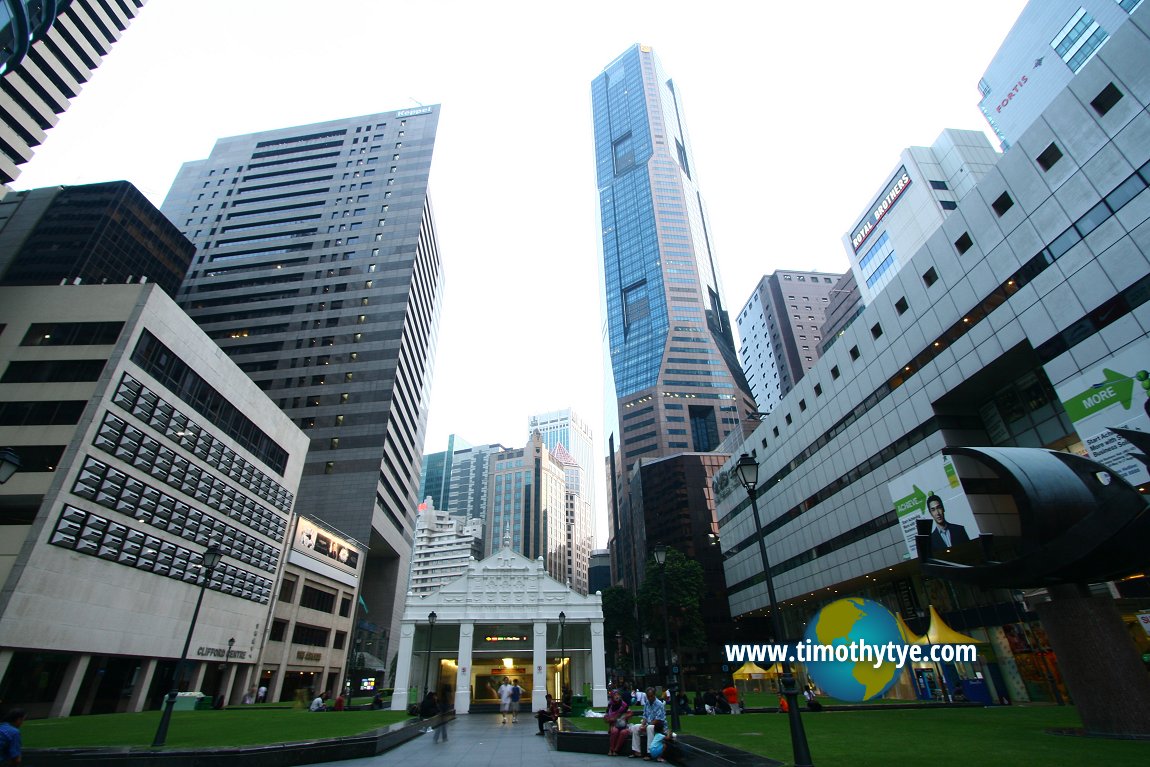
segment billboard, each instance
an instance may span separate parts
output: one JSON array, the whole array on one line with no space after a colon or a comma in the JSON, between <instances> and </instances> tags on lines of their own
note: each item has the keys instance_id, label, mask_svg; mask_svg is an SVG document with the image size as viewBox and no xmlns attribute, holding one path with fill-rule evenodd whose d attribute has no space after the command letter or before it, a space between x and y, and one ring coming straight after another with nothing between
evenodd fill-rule
<instances>
[{"instance_id":1,"label":"billboard","mask_svg":"<svg viewBox=\"0 0 1150 767\"><path fill-rule=\"evenodd\" d=\"M940 454L888 482L888 491L895 508L906 545L911 557L917 557L916 524L918 519L931 519L933 552L937 553L977 538L980 533L973 511L962 487L951 457Z\"/></svg>"},{"instance_id":2,"label":"billboard","mask_svg":"<svg viewBox=\"0 0 1150 767\"><path fill-rule=\"evenodd\" d=\"M1142 340L1126 346L1118 353L1103 359L1076 377L1067 380L1055 387L1056 393L1091 458L1105 465L1131 484L1138 485L1150 480L1147 468L1129 454L1138 452L1130 443L1109 431L1109 427L1121 427L1150 433L1150 371L1150 341Z\"/></svg>"},{"instance_id":3,"label":"billboard","mask_svg":"<svg viewBox=\"0 0 1150 767\"><path fill-rule=\"evenodd\" d=\"M319 527L307 519L298 519L293 549L315 559L336 567L353 575L358 574L358 561L361 553L346 541Z\"/></svg>"}]
</instances>

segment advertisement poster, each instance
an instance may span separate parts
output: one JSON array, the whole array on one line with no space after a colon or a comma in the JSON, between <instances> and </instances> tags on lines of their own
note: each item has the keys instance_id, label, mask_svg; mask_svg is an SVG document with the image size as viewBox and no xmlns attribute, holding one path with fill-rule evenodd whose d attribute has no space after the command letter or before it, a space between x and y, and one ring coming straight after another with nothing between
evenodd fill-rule
<instances>
[{"instance_id":1,"label":"advertisement poster","mask_svg":"<svg viewBox=\"0 0 1150 767\"><path fill-rule=\"evenodd\" d=\"M1058 397L1091 458L1103 464L1132 484L1139 485L1150 480L1147 468L1128 454L1138 451L1128 442L1107 430L1113 426L1146 432L1150 430L1150 417L1147 412L1150 402L1150 341L1140 341L1126 347L1117 354L1106 358L1085 371L1083 375L1070 379L1055 387Z\"/></svg>"},{"instance_id":2,"label":"advertisement poster","mask_svg":"<svg viewBox=\"0 0 1150 767\"><path fill-rule=\"evenodd\" d=\"M294 548L309 556L336 566L353 574L357 573L359 551L344 541L322 530L308 520L302 518L298 521Z\"/></svg>"},{"instance_id":3,"label":"advertisement poster","mask_svg":"<svg viewBox=\"0 0 1150 767\"><path fill-rule=\"evenodd\" d=\"M980 533L971 507L963 490L951 457L940 454L889 482L888 488L909 553L913 557L917 557L917 547L915 539L917 519L932 519L932 551L936 555L978 537Z\"/></svg>"}]
</instances>

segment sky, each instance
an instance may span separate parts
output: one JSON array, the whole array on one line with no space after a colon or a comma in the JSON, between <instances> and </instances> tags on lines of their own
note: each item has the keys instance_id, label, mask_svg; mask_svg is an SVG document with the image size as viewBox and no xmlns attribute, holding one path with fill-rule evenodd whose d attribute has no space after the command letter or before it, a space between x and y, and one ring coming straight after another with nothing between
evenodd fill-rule
<instances>
[{"instance_id":1,"label":"sky","mask_svg":"<svg viewBox=\"0 0 1150 767\"><path fill-rule=\"evenodd\" d=\"M918 0L702 3L677 0L585 0L580 3L330 0L322 4L292 0L150 0L18 177L14 189L127 179L159 206L182 162L206 158L217 138L428 104L442 105L431 174L431 194L446 277L425 452L443 451L452 433L474 444L524 445L529 415L571 407L593 426L599 454L606 454L600 272L601 254L589 84L618 55L636 42L652 46L681 96L728 311L737 315L762 276L778 268L844 271L849 267L841 239L894 172L903 147L931 144L944 128L985 130L996 145L978 108L977 84L1026 0L968 0L960 4ZM596 544L606 545L606 508L601 475Z\"/></svg>"}]
</instances>

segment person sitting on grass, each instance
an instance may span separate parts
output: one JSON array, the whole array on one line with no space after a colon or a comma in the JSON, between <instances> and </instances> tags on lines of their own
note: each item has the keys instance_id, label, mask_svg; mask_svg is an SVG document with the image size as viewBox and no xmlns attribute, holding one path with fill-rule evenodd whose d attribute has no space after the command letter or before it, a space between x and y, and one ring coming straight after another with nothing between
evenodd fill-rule
<instances>
[{"instance_id":1,"label":"person sitting on grass","mask_svg":"<svg viewBox=\"0 0 1150 767\"><path fill-rule=\"evenodd\" d=\"M326 691L316 697L311 703L309 707L309 712L321 712L326 711L326 707L325 702L327 695Z\"/></svg>"},{"instance_id":2,"label":"person sitting on grass","mask_svg":"<svg viewBox=\"0 0 1150 767\"><path fill-rule=\"evenodd\" d=\"M649 761L653 758L659 762L665 762L664 754L665 746L664 721L660 720L656 720L654 724L654 735L648 747L648 756L644 758Z\"/></svg>"}]
</instances>

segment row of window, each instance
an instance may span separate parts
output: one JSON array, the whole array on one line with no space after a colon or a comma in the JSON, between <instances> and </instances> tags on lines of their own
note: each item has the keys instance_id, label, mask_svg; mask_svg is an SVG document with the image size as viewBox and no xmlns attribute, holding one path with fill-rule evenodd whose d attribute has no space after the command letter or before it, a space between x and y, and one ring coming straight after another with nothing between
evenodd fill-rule
<instances>
[{"instance_id":1,"label":"row of window","mask_svg":"<svg viewBox=\"0 0 1150 767\"><path fill-rule=\"evenodd\" d=\"M203 572L203 555L145 533L66 504L61 512L49 541L53 545L134 568L190 583L199 583ZM272 581L221 562L211 573L206 588L266 605L270 600Z\"/></svg>"},{"instance_id":2,"label":"row of window","mask_svg":"<svg viewBox=\"0 0 1150 767\"><path fill-rule=\"evenodd\" d=\"M205 545L215 539L225 554L273 573L280 559L278 549L208 514L202 512L168 494L98 460L88 456L71 491L75 495L84 498L190 541Z\"/></svg>"}]
</instances>

